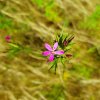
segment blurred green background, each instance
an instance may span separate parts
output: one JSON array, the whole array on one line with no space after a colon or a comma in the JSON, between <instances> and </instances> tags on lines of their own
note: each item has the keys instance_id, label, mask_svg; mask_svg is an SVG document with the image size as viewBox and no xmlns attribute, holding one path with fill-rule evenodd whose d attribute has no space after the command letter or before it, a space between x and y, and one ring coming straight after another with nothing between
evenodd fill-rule
<instances>
[{"instance_id":1,"label":"blurred green background","mask_svg":"<svg viewBox=\"0 0 100 100\"><path fill-rule=\"evenodd\" d=\"M0 100L100 100L100 0L0 0ZM46 42L51 44L54 40L55 34L60 32L63 30L63 33L75 34L75 37L73 41L74 43L70 52L74 56L68 60L70 61L65 63L66 68L63 73L63 66L59 63L56 74L52 71L47 71L50 67L46 60L40 56L41 53L44 48L44 43ZM13 43L17 45L9 45L5 40L5 36L10 35Z\"/></svg>"}]
</instances>

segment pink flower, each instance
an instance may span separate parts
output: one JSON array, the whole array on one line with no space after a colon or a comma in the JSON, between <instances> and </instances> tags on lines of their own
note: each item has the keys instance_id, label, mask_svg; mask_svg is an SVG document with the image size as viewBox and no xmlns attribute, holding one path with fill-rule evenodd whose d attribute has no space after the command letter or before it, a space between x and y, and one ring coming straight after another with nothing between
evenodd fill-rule
<instances>
[{"instance_id":1,"label":"pink flower","mask_svg":"<svg viewBox=\"0 0 100 100\"><path fill-rule=\"evenodd\" d=\"M45 49L46 47L47 51L45 51L41 54L44 56L48 56L49 54L49 60L50 62L54 60L54 55L61 55L65 53L63 52L65 51L61 50L56 51L56 50L58 46L58 42L56 42L53 47L53 49L49 44L45 43Z\"/></svg>"},{"instance_id":2,"label":"pink flower","mask_svg":"<svg viewBox=\"0 0 100 100\"><path fill-rule=\"evenodd\" d=\"M10 42L11 38L11 36L7 35L5 38L6 42Z\"/></svg>"}]
</instances>

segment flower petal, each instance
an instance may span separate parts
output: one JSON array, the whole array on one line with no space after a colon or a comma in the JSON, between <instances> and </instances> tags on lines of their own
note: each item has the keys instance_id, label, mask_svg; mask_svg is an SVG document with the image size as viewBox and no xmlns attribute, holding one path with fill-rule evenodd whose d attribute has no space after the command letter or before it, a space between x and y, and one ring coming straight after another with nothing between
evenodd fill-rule
<instances>
[{"instance_id":1,"label":"flower petal","mask_svg":"<svg viewBox=\"0 0 100 100\"><path fill-rule=\"evenodd\" d=\"M64 54L64 51L62 50L58 50L60 51L55 51L54 54L60 55Z\"/></svg>"},{"instance_id":2,"label":"flower petal","mask_svg":"<svg viewBox=\"0 0 100 100\"><path fill-rule=\"evenodd\" d=\"M56 50L58 46L58 42L56 42L53 47L53 50Z\"/></svg>"},{"instance_id":3,"label":"flower petal","mask_svg":"<svg viewBox=\"0 0 100 100\"><path fill-rule=\"evenodd\" d=\"M49 60L51 63L54 59L54 55L52 54L50 54Z\"/></svg>"},{"instance_id":4,"label":"flower petal","mask_svg":"<svg viewBox=\"0 0 100 100\"><path fill-rule=\"evenodd\" d=\"M52 51L53 50L49 44L45 43L45 48L50 51Z\"/></svg>"},{"instance_id":5,"label":"flower petal","mask_svg":"<svg viewBox=\"0 0 100 100\"><path fill-rule=\"evenodd\" d=\"M49 51L45 51L41 54L44 56L47 56L51 54L51 52Z\"/></svg>"}]
</instances>

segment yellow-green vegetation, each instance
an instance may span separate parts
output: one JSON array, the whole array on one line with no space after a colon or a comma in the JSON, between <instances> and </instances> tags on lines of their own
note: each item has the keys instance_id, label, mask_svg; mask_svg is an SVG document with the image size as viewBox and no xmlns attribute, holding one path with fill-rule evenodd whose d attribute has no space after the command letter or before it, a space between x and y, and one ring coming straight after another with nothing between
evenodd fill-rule
<instances>
[{"instance_id":1,"label":"yellow-green vegetation","mask_svg":"<svg viewBox=\"0 0 100 100\"><path fill-rule=\"evenodd\" d=\"M100 0L0 0L0 100L100 100ZM65 64L64 68L61 63L59 63L55 74L52 68L49 72L50 67L46 58L41 55L42 51L44 51L44 43L53 44L56 33L61 33L61 32L65 33L74 34L75 36L74 41L73 39L74 45L70 48L72 48L69 52L74 55L70 58L65 58L69 60ZM7 43L5 40L5 36L10 35L12 43Z\"/></svg>"}]
</instances>

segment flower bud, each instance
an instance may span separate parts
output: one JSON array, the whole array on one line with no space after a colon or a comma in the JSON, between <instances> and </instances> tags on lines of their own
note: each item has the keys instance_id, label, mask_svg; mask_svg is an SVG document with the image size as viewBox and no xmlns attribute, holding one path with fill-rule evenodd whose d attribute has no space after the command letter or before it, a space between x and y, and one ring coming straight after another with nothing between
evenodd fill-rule
<instances>
[{"instance_id":1,"label":"flower bud","mask_svg":"<svg viewBox=\"0 0 100 100\"><path fill-rule=\"evenodd\" d=\"M63 44L65 47L68 43L68 41L64 40Z\"/></svg>"},{"instance_id":2,"label":"flower bud","mask_svg":"<svg viewBox=\"0 0 100 100\"><path fill-rule=\"evenodd\" d=\"M10 42L11 38L11 36L7 35L5 38L6 42Z\"/></svg>"},{"instance_id":3,"label":"flower bud","mask_svg":"<svg viewBox=\"0 0 100 100\"><path fill-rule=\"evenodd\" d=\"M72 54L66 54L66 57L70 58L71 56L72 58Z\"/></svg>"}]
</instances>

